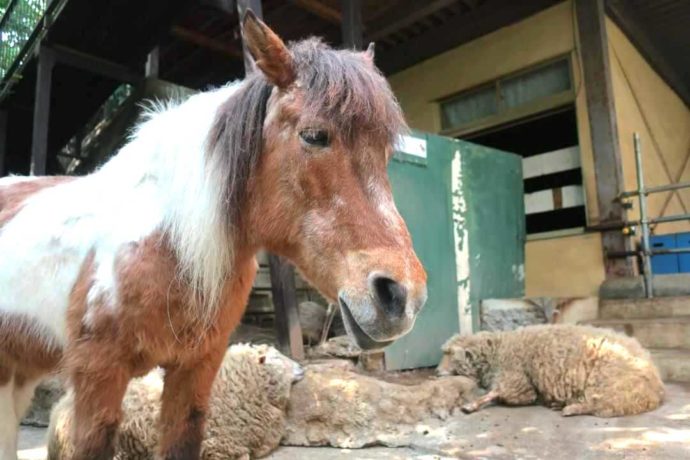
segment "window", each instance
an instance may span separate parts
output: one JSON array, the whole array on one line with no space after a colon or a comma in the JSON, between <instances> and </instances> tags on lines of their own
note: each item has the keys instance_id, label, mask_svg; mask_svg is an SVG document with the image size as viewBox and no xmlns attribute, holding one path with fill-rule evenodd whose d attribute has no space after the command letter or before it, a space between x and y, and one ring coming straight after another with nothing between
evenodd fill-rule
<instances>
[{"instance_id":1,"label":"window","mask_svg":"<svg viewBox=\"0 0 690 460\"><path fill-rule=\"evenodd\" d=\"M442 129L445 133L480 129L484 126L507 122L511 119L519 118L567 103L572 102L573 96L569 58L561 58L520 73L500 78L489 83L454 96L440 103L441 111Z\"/></svg>"}]
</instances>

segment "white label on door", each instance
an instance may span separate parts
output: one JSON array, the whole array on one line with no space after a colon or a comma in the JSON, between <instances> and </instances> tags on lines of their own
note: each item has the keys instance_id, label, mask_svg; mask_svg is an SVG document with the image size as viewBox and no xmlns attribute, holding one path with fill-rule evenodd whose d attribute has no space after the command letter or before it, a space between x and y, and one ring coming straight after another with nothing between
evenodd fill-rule
<instances>
[{"instance_id":1,"label":"white label on door","mask_svg":"<svg viewBox=\"0 0 690 460\"><path fill-rule=\"evenodd\" d=\"M404 135L399 138L394 150L401 152L423 158L427 158L427 143L425 139L421 139L410 136Z\"/></svg>"}]
</instances>

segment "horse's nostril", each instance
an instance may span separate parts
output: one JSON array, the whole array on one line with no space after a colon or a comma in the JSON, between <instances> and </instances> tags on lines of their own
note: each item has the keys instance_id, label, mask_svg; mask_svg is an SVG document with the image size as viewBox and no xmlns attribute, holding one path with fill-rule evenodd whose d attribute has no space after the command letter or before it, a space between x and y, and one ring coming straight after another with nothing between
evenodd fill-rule
<instances>
[{"instance_id":1,"label":"horse's nostril","mask_svg":"<svg viewBox=\"0 0 690 460\"><path fill-rule=\"evenodd\" d=\"M387 314L399 316L403 314L407 300L407 289L401 284L385 276L374 276L371 285L373 293L379 304Z\"/></svg>"}]
</instances>

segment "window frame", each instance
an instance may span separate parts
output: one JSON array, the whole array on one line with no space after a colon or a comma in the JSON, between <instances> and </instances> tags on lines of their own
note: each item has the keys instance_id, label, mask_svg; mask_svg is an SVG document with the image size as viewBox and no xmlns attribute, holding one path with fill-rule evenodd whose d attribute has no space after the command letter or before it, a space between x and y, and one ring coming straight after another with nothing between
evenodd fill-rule
<instances>
[{"instance_id":1,"label":"window frame","mask_svg":"<svg viewBox=\"0 0 690 460\"><path fill-rule=\"evenodd\" d=\"M439 133L444 136L457 137L488 129L567 105L575 103L576 95L576 85L571 55L567 53L554 57L476 85L448 96L435 100L441 126ZM543 97L514 108L505 108L501 90L501 82L512 78L531 73L541 68L545 68L559 61L564 61L568 68L570 88L564 91ZM484 117L462 125L446 128L442 126L444 117L443 112L443 104L491 86L495 88L497 107L497 113L489 116Z\"/></svg>"}]
</instances>

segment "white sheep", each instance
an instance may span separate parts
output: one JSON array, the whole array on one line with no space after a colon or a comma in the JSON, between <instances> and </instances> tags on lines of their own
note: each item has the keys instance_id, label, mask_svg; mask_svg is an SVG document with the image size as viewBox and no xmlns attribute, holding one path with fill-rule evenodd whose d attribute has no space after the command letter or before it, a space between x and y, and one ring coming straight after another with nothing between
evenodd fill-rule
<instances>
[{"instance_id":1,"label":"white sheep","mask_svg":"<svg viewBox=\"0 0 690 460\"><path fill-rule=\"evenodd\" d=\"M213 386L201 455L203 460L237 459L259 458L268 454L277 447L285 431L285 410L293 382L302 378L303 370L299 365L267 345L250 345L240 344L231 346L228 350ZM158 440L157 421L163 387L163 371L158 369L130 383L123 401L123 419L116 441L116 460L153 460ZM69 391L53 409L49 429L48 460L69 460L73 455L70 432L72 423L73 393Z\"/></svg>"},{"instance_id":2,"label":"white sheep","mask_svg":"<svg viewBox=\"0 0 690 460\"><path fill-rule=\"evenodd\" d=\"M488 402L496 401L511 405L527 405L539 401L553 408L561 409L564 416L589 414L604 417L637 414L655 409L663 402L664 386L648 352L634 339L607 329L572 325L538 325L502 332L481 332L474 335L453 337L443 347L444 356L438 368L439 375L463 375L475 380L489 393L463 407L464 412L474 412Z\"/></svg>"}]
</instances>

